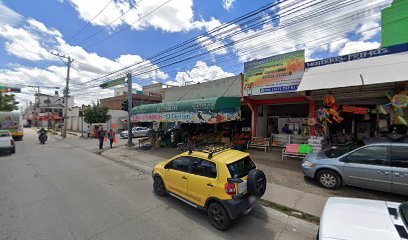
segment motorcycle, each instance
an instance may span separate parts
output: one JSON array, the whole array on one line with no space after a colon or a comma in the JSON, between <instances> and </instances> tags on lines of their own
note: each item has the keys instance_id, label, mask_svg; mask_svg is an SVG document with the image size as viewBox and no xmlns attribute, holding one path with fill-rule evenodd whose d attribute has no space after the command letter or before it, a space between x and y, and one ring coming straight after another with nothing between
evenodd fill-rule
<instances>
[{"instance_id":1,"label":"motorcycle","mask_svg":"<svg viewBox=\"0 0 408 240\"><path fill-rule=\"evenodd\" d=\"M40 133L39 138L39 140L41 144L45 144L46 140L47 142L47 138L48 138L46 133Z\"/></svg>"}]
</instances>

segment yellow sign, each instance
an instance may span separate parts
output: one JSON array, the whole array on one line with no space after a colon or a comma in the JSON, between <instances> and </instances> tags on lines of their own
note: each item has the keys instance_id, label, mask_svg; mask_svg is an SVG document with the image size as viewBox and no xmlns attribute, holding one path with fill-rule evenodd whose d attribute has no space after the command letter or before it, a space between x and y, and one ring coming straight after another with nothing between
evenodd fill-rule
<instances>
[{"instance_id":1,"label":"yellow sign","mask_svg":"<svg viewBox=\"0 0 408 240\"><path fill-rule=\"evenodd\" d=\"M304 50L303 50L293 52L270 57L244 63L244 73L243 92L243 96L259 95L288 92L295 92L303 76L305 60L304 59Z\"/></svg>"}]
</instances>

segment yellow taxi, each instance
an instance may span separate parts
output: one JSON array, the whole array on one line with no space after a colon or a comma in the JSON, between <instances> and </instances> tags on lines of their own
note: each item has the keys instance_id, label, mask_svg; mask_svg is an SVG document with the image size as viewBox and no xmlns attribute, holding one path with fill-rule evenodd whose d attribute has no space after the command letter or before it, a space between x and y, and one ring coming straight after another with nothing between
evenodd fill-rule
<instances>
[{"instance_id":1,"label":"yellow taxi","mask_svg":"<svg viewBox=\"0 0 408 240\"><path fill-rule=\"evenodd\" d=\"M170 195L192 206L206 211L210 222L214 227L220 230L226 230L230 225L232 220L249 213L252 209L257 198L262 197L266 189L266 178L264 173L256 168L248 153L230 149L210 147L198 150L190 150L158 164L153 168L152 175L154 181L153 186L155 193L160 196L165 196Z\"/></svg>"}]
</instances>

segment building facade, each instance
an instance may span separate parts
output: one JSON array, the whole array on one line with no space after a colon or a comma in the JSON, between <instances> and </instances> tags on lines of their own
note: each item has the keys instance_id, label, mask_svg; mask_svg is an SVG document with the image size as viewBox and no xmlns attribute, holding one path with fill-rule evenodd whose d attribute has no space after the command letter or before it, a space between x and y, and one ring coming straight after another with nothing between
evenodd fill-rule
<instances>
[{"instance_id":1,"label":"building facade","mask_svg":"<svg viewBox=\"0 0 408 240\"><path fill-rule=\"evenodd\" d=\"M27 113L27 119L33 126L44 127L49 127L53 128L57 125L63 121L62 116L63 116L63 112L65 105L65 99L63 96L59 96L58 92L56 92L55 95L49 95L40 93L35 95L35 100L32 106L28 109ZM70 110L74 105L74 97L72 96L68 98L68 107Z\"/></svg>"}]
</instances>

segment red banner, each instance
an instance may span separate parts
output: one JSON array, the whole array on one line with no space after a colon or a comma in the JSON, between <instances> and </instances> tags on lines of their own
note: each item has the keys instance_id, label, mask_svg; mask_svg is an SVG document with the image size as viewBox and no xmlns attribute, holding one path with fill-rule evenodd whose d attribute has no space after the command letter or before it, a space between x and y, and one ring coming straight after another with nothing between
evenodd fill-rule
<instances>
[{"instance_id":1,"label":"red banner","mask_svg":"<svg viewBox=\"0 0 408 240\"><path fill-rule=\"evenodd\" d=\"M342 108L342 112L346 112L350 113L359 114L363 115L368 113L368 108L362 107L356 107L347 105L343 105Z\"/></svg>"}]
</instances>

